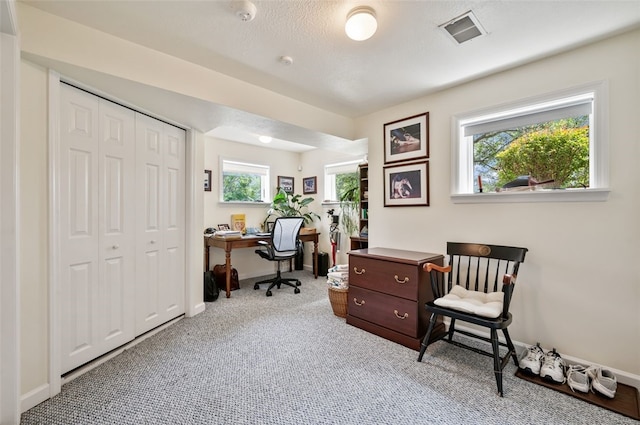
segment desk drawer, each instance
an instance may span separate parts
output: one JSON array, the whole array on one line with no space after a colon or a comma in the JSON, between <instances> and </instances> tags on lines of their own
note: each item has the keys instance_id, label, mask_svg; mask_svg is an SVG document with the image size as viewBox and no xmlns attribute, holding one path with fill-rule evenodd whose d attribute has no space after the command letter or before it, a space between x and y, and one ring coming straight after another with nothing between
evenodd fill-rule
<instances>
[{"instance_id":1,"label":"desk drawer","mask_svg":"<svg viewBox=\"0 0 640 425\"><path fill-rule=\"evenodd\" d=\"M418 307L415 301L411 301L403 298L391 296L378 292L356 287L350 285L348 295L348 314L368 321L398 332L414 338L418 337L419 317L417 310Z\"/></svg>"},{"instance_id":2,"label":"desk drawer","mask_svg":"<svg viewBox=\"0 0 640 425\"><path fill-rule=\"evenodd\" d=\"M351 256L349 263L349 284L412 300L418 300L419 276L420 269L414 265L400 263L376 259Z\"/></svg>"}]
</instances>

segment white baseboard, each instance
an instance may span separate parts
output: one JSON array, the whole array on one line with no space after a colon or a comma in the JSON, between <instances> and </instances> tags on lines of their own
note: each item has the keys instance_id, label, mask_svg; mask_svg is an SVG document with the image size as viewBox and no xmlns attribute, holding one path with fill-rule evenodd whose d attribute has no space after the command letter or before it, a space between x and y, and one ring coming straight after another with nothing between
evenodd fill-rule
<instances>
[{"instance_id":1,"label":"white baseboard","mask_svg":"<svg viewBox=\"0 0 640 425\"><path fill-rule=\"evenodd\" d=\"M45 401L50 398L50 385L48 384L44 384L21 396L21 403L20 408L22 413L28 410Z\"/></svg>"},{"instance_id":2,"label":"white baseboard","mask_svg":"<svg viewBox=\"0 0 640 425\"><path fill-rule=\"evenodd\" d=\"M633 374L628 372L616 369L606 365L599 365L611 371L616 377L618 382L637 388L640 392L640 375ZM595 364L594 362L588 360L562 354L561 353L563 359L570 365L573 364L579 364L587 366ZM456 325L456 329L463 330L478 335L489 338L489 334L484 332L478 331L478 329ZM512 340L518 354L527 349L530 345L514 340ZM449 321L445 319L445 324L448 331ZM540 347L545 351L552 351L544 347ZM505 342L503 338L499 338L501 342ZM480 340L478 341L482 343L490 344Z\"/></svg>"},{"instance_id":3,"label":"white baseboard","mask_svg":"<svg viewBox=\"0 0 640 425\"><path fill-rule=\"evenodd\" d=\"M184 317L178 317L157 327L138 337L126 344L80 367L69 373L62 378L62 385L67 383L104 363L120 354L126 350L136 345L170 326L183 318Z\"/></svg>"},{"instance_id":4,"label":"white baseboard","mask_svg":"<svg viewBox=\"0 0 640 425\"><path fill-rule=\"evenodd\" d=\"M193 307L192 311L189 312L190 314L186 316L188 317L193 317L205 311L206 306L204 302L202 302L197 304Z\"/></svg>"}]
</instances>

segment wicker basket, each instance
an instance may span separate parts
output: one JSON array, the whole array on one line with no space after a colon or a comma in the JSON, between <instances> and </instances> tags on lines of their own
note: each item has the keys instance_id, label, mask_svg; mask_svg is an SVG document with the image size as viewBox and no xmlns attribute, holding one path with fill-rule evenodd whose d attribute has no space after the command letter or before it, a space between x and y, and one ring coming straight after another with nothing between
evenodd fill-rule
<instances>
[{"instance_id":1,"label":"wicker basket","mask_svg":"<svg viewBox=\"0 0 640 425\"><path fill-rule=\"evenodd\" d=\"M329 287L328 290L328 294L332 309L335 315L339 317L346 318L347 314L347 307L348 289L344 289Z\"/></svg>"}]
</instances>

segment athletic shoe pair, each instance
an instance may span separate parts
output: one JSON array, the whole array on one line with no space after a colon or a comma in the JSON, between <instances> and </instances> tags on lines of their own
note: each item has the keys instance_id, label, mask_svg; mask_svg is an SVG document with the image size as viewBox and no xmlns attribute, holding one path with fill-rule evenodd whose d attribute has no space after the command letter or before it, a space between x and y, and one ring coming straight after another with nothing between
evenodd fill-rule
<instances>
[{"instance_id":1,"label":"athletic shoe pair","mask_svg":"<svg viewBox=\"0 0 640 425\"><path fill-rule=\"evenodd\" d=\"M554 349L545 354L538 342L535 346L531 346L524 352L522 357L519 361L519 367L524 371L531 374L538 375L544 379L559 384L567 382L572 391L588 392L590 389L603 395L609 398L614 398L617 387L617 380L614 374L610 371L599 366L593 366L587 367L580 365L571 365L567 369L564 360Z\"/></svg>"},{"instance_id":2,"label":"athletic shoe pair","mask_svg":"<svg viewBox=\"0 0 640 425\"><path fill-rule=\"evenodd\" d=\"M545 354L538 342L535 346L531 346L524 352L522 357L519 361L519 368L526 372L534 375L538 375L542 378L555 383L561 384L565 382L565 363L561 356L556 352L555 348Z\"/></svg>"},{"instance_id":3,"label":"athletic shoe pair","mask_svg":"<svg viewBox=\"0 0 640 425\"><path fill-rule=\"evenodd\" d=\"M614 374L610 371L599 366L593 366L587 367L578 364L569 366L567 372L567 382L572 391L580 391L585 393L591 390L609 398L614 398L617 387L617 380Z\"/></svg>"}]
</instances>

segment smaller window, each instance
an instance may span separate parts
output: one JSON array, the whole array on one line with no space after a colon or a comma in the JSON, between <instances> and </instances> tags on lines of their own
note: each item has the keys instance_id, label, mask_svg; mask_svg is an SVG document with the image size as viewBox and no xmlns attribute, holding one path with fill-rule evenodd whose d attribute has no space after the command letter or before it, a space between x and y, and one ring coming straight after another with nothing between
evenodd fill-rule
<instances>
[{"instance_id":1,"label":"smaller window","mask_svg":"<svg viewBox=\"0 0 640 425\"><path fill-rule=\"evenodd\" d=\"M344 192L358 182L357 169L360 160L351 161L325 165L324 186L324 202L339 202Z\"/></svg>"},{"instance_id":2,"label":"smaller window","mask_svg":"<svg viewBox=\"0 0 640 425\"><path fill-rule=\"evenodd\" d=\"M221 171L220 200L223 202L270 202L268 192L270 167L264 165L221 159Z\"/></svg>"}]
</instances>

